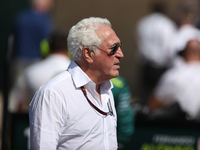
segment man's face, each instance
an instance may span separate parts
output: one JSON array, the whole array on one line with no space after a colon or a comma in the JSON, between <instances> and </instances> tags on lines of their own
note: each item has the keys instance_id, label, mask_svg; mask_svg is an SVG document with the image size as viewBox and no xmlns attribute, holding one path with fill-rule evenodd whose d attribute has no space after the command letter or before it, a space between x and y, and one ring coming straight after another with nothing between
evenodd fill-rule
<instances>
[{"instance_id":1,"label":"man's face","mask_svg":"<svg viewBox=\"0 0 200 150\"><path fill-rule=\"evenodd\" d=\"M121 42L113 30L113 29L108 26L101 26L96 32L99 37L100 38L102 39L102 43L101 44L98 48L99 52L100 53L96 55L94 61L94 70L96 70L96 72L99 78L101 78L102 81L106 81L112 78L114 78L118 76L119 75L119 71L120 65L119 67L120 59L124 57L122 51L120 47L119 47L114 55L110 55L111 49L108 48L112 48L116 43L120 43Z\"/></svg>"},{"instance_id":2,"label":"man's face","mask_svg":"<svg viewBox=\"0 0 200 150\"><path fill-rule=\"evenodd\" d=\"M35 2L34 3L36 4L34 4L36 7L39 11L44 12L48 12L53 8L54 4L54 0L35 0Z\"/></svg>"}]
</instances>

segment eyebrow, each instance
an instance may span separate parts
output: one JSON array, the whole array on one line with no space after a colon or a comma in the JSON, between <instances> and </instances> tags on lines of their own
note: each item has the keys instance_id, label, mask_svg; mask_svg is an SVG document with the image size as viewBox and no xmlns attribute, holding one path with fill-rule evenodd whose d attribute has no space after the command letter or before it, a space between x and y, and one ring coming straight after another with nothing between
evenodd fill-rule
<instances>
[{"instance_id":1,"label":"eyebrow","mask_svg":"<svg viewBox=\"0 0 200 150\"><path fill-rule=\"evenodd\" d=\"M115 46L116 44L120 44L121 42L122 41L118 42L117 42L111 45L112 47L111 48Z\"/></svg>"}]
</instances>

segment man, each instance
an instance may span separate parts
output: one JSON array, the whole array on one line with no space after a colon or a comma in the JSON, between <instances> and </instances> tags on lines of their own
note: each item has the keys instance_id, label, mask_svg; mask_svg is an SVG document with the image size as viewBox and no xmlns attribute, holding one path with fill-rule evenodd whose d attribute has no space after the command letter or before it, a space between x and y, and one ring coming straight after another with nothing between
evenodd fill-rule
<instances>
[{"instance_id":1,"label":"man","mask_svg":"<svg viewBox=\"0 0 200 150\"><path fill-rule=\"evenodd\" d=\"M122 49L122 44L112 28L110 22L106 19L90 17L92 18L84 19L71 28L68 38L68 46L72 59L72 61L67 70L50 80L40 88L34 97L30 105L30 109L29 113L30 119L30 127L31 149L34 150L39 149L58 150L75 149L84 150L88 149L103 150L117 150L116 127L116 114L113 97L111 89L113 87L109 79L119 76L120 60L123 56Z\"/></svg>"},{"instance_id":2,"label":"man","mask_svg":"<svg viewBox=\"0 0 200 150\"><path fill-rule=\"evenodd\" d=\"M197 4L196 1L184 0L186 1L180 1L179 5L178 5L176 10L178 11L177 19L178 29L175 35L172 37L171 38L170 48L171 54L175 55L180 49L184 49L183 45L184 46L185 46L188 39L195 39L195 38L199 39L200 37L200 30L195 26L196 22L195 20L196 20ZM174 63L174 59L173 57L173 61Z\"/></svg>"},{"instance_id":3,"label":"man","mask_svg":"<svg viewBox=\"0 0 200 150\"><path fill-rule=\"evenodd\" d=\"M199 76L200 72L200 43L198 38L198 40L193 38L193 39L188 40L187 44L183 50L179 52L180 56L179 62L177 58L176 64L177 62L176 66L167 71L162 77L157 86L155 90L151 100L149 104L150 109L153 110L164 107L169 106L170 106L175 103L178 103L180 107L187 115L187 119L193 119L200 120L200 114L199 116L200 110L200 103L199 98L200 100L200 94L198 89L200 88L200 80Z\"/></svg>"},{"instance_id":4,"label":"man","mask_svg":"<svg viewBox=\"0 0 200 150\"><path fill-rule=\"evenodd\" d=\"M53 30L53 21L49 13L52 8L53 8L54 4L54 0L31 0L31 4L30 8L27 8L23 10L16 16L14 24L14 48L13 53L12 70L11 70L13 73L11 78L13 79L12 84L16 82L15 81L22 73L25 69L26 67L39 60L40 60L41 56L40 49L40 42L44 39L49 37Z\"/></svg>"},{"instance_id":5,"label":"man","mask_svg":"<svg viewBox=\"0 0 200 150\"><path fill-rule=\"evenodd\" d=\"M15 27L15 35L14 33L15 39L15 48L14 52L16 59L20 59L25 61L31 61L37 60L41 58L40 49L40 43L44 38L48 38L50 35L52 31L53 27L53 23L51 18L48 12L52 9L54 0L32 0L31 3L31 8L28 8L20 12L16 17L15 24L14 29Z\"/></svg>"},{"instance_id":6,"label":"man","mask_svg":"<svg viewBox=\"0 0 200 150\"><path fill-rule=\"evenodd\" d=\"M40 87L42 85L47 81L59 73L60 73L66 70L69 65L71 61L68 55L67 44L67 34L61 31L56 31L51 34L51 35L48 41L49 41L49 54L46 58L35 63L26 68L26 69L22 75L21 75L17 81L17 83L12 90L10 96L9 101L10 101L9 105L9 109L11 112L15 111L20 112L28 112L29 108L29 104L35 93Z\"/></svg>"},{"instance_id":7,"label":"man","mask_svg":"<svg viewBox=\"0 0 200 150\"><path fill-rule=\"evenodd\" d=\"M160 77L170 66L171 59L173 58L170 51L171 37L175 35L176 30L176 26L174 22L167 16L167 5L166 1L154 0L151 6L152 11L153 12L148 15L140 19L138 23L136 28L137 32L138 44L139 52L138 50L139 55L141 58L139 60L142 66L142 78L141 78L143 83L142 104L146 104L150 94L157 83L157 82Z\"/></svg>"},{"instance_id":8,"label":"man","mask_svg":"<svg viewBox=\"0 0 200 150\"><path fill-rule=\"evenodd\" d=\"M68 67L71 61L68 55L67 42L67 34L61 31L54 31L48 40L49 46L49 55L44 59L32 65L27 68L25 73L25 77L27 80L29 86L28 86L32 92L31 91L31 95L32 97L35 93L40 87L40 86L53 77L58 74L66 70Z\"/></svg>"}]
</instances>

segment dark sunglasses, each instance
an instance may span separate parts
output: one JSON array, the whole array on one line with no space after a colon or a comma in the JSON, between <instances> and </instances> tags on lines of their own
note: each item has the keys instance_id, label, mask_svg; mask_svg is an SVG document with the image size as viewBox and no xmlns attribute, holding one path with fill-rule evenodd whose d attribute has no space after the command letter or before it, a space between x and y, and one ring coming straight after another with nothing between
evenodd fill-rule
<instances>
[{"instance_id":1,"label":"dark sunglasses","mask_svg":"<svg viewBox=\"0 0 200 150\"><path fill-rule=\"evenodd\" d=\"M114 55L120 46L121 50L122 48L122 42L118 43L114 44L115 45L111 48L107 48L110 49L111 49L110 55Z\"/></svg>"},{"instance_id":2,"label":"dark sunglasses","mask_svg":"<svg viewBox=\"0 0 200 150\"><path fill-rule=\"evenodd\" d=\"M111 49L111 51L109 55L114 55L120 46L121 50L122 48L122 42L118 43L117 43L112 46L114 47L108 48L106 49ZM101 47L99 47L95 45L91 45L97 47L98 49L103 51L107 53L107 52L101 49L99 48ZM107 47L102 47L102 48L106 48Z\"/></svg>"}]
</instances>

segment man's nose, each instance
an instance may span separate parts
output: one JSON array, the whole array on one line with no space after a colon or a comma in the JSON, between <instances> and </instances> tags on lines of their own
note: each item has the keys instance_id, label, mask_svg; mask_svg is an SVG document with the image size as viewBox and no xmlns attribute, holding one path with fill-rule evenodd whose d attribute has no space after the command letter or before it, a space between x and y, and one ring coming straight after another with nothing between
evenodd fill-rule
<instances>
[{"instance_id":1,"label":"man's nose","mask_svg":"<svg viewBox=\"0 0 200 150\"><path fill-rule=\"evenodd\" d=\"M119 47L116 52L116 56L122 58L124 57L124 55L121 48Z\"/></svg>"}]
</instances>

